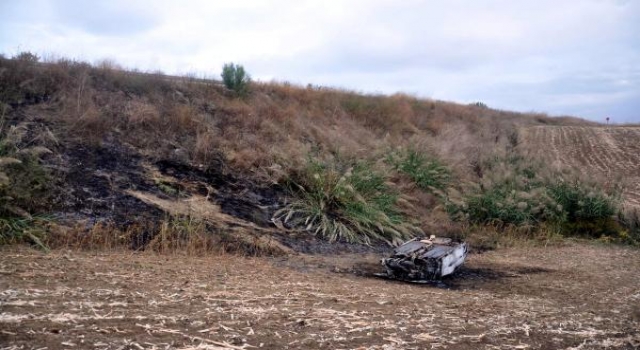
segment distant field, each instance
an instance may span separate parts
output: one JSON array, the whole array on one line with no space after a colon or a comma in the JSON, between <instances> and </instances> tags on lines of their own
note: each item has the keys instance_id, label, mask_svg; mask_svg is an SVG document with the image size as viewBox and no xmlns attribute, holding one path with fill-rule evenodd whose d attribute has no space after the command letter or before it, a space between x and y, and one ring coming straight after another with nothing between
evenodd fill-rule
<instances>
[{"instance_id":1,"label":"distant field","mask_svg":"<svg viewBox=\"0 0 640 350\"><path fill-rule=\"evenodd\" d=\"M525 144L545 159L580 170L602 176L609 181L620 179L625 182L626 186L624 197L627 204L640 207L640 127L601 127L579 126L537 126L524 129L523 136Z\"/></svg>"}]
</instances>

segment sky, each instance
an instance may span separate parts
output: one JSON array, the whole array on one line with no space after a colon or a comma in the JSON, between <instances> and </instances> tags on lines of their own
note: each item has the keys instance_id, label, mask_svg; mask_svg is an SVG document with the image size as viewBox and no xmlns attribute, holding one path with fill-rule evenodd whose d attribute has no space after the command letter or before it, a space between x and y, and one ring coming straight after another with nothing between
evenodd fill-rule
<instances>
[{"instance_id":1,"label":"sky","mask_svg":"<svg viewBox=\"0 0 640 350\"><path fill-rule=\"evenodd\" d=\"M64 57L96 63L107 58L125 67L148 71L218 77L224 62L241 63L255 80L273 80L344 88L366 93L406 93L420 97L464 103L482 102L493 108L508 110L577 116L598 121L610 117L613 122L640 122L640 0L402 0L295 0L249 1L183 0L107 0L0 0L0 53L10 57L21 51L32 51L44 57Z\"/></svg>"}]
</instances>

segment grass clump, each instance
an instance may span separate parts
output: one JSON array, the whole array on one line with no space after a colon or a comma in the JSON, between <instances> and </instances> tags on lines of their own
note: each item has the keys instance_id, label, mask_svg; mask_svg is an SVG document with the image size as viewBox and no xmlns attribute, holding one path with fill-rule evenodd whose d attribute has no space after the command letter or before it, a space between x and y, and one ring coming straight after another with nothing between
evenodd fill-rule
<instances>
[{"instance_id":1,"label":"grass clump","mask_svg":"<svg viewBox=\"0 0 640 350\"><path fill-rule=\"evenodd\" d=\"M47 251L48 247L42 242L43 234L43 230L39 227L47 221L46 219L37 217L30 216L21 217L13 215L8 216L3 214L0 218L0 245L28 242L33 244L43 250Z\"/></svg>"},{"instance_id":2,"label":"grass clump","mask_svg":"<svg viewBox=\"0 0 640 350\"><path fill-rule=\"evenodd\" d=\"M352 243L370 243L374 241L382 241L392 244L396 244L420 232L419 228L409 223L396 208L397 194L389 185L384 172L375 170L370 162L359 162L343 164L321 162L310 160L305 168L291 179L291 191L296 199L277 212L274 218L282 221L286 224L312 233L332 242L340 240Z\"/></svg>"},{"instance_id":3,"label":"grass clump","mask_svg":"<svg viewBox=\"0 0 640 350\"><path fill-rule=\"evenodd\" d=\"M390 155L389 160L396 170L410 177L416 184L421 189L432 192L437 192L445 190L449 183L451 176L450 170L442 163L438 159L429 157L424 154L414 149L409 149Z\"/></svg>"},{"instance_id":4,"label":"grass clump","mask_svg":"<svg viewBox=\"0 0 640 350\"><path fill-rule=\"evenodd\" d=\"M566 214L566 220L570 222L575 221L586 221L595 220L603 218L609 218L616 214L617 208L613 199L598 189L587 185L577 180L569 182L565 181L557 181L551 184L547 187L551 197L561 206Z\"/></svg>"},{"instance_id":5,"label":"grass clump","mask_svg":"<svg viewBox=\"0 0 640 350\"><path fill-rule=\"evenodd\" d=\"M149 243L147 248L160 253L176 252L181 251L196 254L202 254L208 252L217 250L218 246L215 237L210 231L205 221L188 216L174 216L163 221L159 226L158 232L155 236Z\"/></svg>"},{"instance_id":6,"label":"grass clump","mask_svg":"<svg viewBox=\"0 0 640 350\"><path fill-rule=\"evenodd\" d=\"M0 117L0 244L7 244L28 241L46 250L46 246L41 241L42 231L38 228L44 220L33 216L30 211L38 206L37 200L45 197L49 180L48 175L38 161L39 156L50 151L43 147L32 147L22 148L18 147L23 131L21 127L12 126L6 129L4 125L4 119Z\"/></svg>"},{"instance_id":7,"label":"grass clump","mask_svg":"<svg viewBox=\"0 0 640 350\"><path fill-rule=\"evenodd\" d=\"M542 166L518 157L512 157L504 160L495 160L488 167L487 174L461 198L450 198L447 207L451 216L459 220L465 220L473 224L485 224L503 227L510 226L534 229L554 227L564 235L597 238L604 236L617 237L623 228L613 219L618 210L617 193L606 193L594 184L581 181L575 178L565 180L566 175L548 171Z\"/></svg>"},{"instance_id":8,"label":"grass clump","mask_svg":"<svg viewBox=\"0 0 640 350\"><path fill-rule=\"evenodd\" d=\"M471 185L460 198L449 197L448 208L449 212L454 218L467 220L471 223L498 226L514 225L519 226L532 226L545 221L556 221L561 219L563 214L562 210L549 195L545 188L545 180L537 174L533 166L514 158L503 160L493 160L485 164L486 171L479 183Z\"/></svg>"}]
</instances>

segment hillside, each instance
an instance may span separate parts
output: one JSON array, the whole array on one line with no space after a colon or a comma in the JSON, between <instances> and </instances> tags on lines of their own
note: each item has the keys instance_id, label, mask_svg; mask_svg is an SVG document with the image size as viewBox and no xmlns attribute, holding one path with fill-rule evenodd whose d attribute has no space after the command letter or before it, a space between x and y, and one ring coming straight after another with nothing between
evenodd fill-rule
<instances>
[{"instance_id":1,"label":"hillside","mask_svg":"<svg viewBox=\"0 0 640 350\"><path fill-rule=\"evenodd\" d=\"M640 211L637 207L638 128L603 126L575 118L515 113L491 109L480 103L465 105L401 95L368 95L322 87L255 82L241 95L217 81L126 71L107 63L95 65L65 60L44 63L29 53L0 61L0 245L0 343L8 349L28 348L229 350L248 349L637 349L640 345L639 282ZM466 240L472 247L464 266L453 275L426 285L377 278L381 261L400 240L432 234Z\"/></svg>"},{"instance_id":2,"label":"hillside","mask_svg":"<svg viewBox=\"0 0 640 350\"><path fill-rule=\"evenodd\" d=\"M13 231L3 240L24 237L23 219L47 218L27 241L39 236L48 245L125 245L139 250L151 245L157 250L186 244L193 249L216 249L275 254L293 251L322 251L362 249L351 243L395 243L413 236L427 234L462 236L471 223L499 229L535 226L548 231L550 221L562 230L581 230L595 220L599 223L586 235L615 237L623 227L609 219L616 213L609 188L593 188L596 194L586 199L589 211L572 207L568 201L580 202L584 187L566 187L544 163L533 169L527 159L530 146L546 154L545 130L593 130L595 124L575 118L553 118L538 114L522 114L491 109L482 104L462 105L448 102L419 99L405 95L367 95L321 87L299 87L284 83L252 83L250 93L242 99L216 81L123 71L108 63L95 66L73 61L40 62L30 53L0 60L0 99L2 103L2 149L7 164L3 208L5 225ZM598 179L566 173L562 175L593 187ZM550 142L559 158L572 146ZM629 165L618 164L633 174L633 159ZM487 200L493 201L495 212L488 211Z\"/></svg>"}]
</instances>

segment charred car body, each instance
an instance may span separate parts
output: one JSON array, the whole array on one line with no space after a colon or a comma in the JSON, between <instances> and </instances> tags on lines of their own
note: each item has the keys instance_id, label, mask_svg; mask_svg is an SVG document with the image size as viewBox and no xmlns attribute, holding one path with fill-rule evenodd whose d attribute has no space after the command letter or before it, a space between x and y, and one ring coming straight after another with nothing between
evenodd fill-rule
<instances>
[{"instance_id":1,"label":"charred car body","mask_svg":"<svg viewBox=\"0 0 640 350\"><path fill-rule=\"evenodd\" d=\"M386 268L386 277L413 282L430 281L436 280L453 273L463 264L466 258L468 250L467 242L454 242L448 238L438 238L432 236L427 239L414 239L407 242L396 248L392 256L381 260L382 265Z\"/></svg>"}]
</instances>

